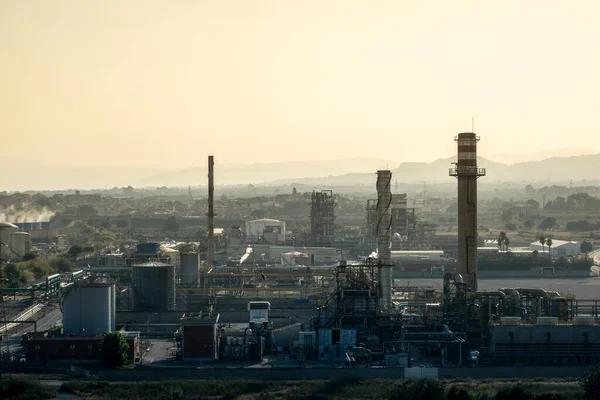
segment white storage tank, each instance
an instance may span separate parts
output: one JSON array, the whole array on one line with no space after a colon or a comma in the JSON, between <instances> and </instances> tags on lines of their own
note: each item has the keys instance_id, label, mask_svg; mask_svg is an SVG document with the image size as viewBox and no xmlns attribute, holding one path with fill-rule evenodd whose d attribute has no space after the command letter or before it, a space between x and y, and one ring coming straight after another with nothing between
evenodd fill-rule
<instances>
[{"instance_id":1,"label":"white storage tank","mask_svg":"<svg viewBox=\"0 0 600 400\"><path fill-rule=\"evenodd\" d=\"M200 260L199 253L193 252L188 253L180 253L181 265L181 283L187 285L197 285L199 277L199 272L198 272Z\"/></svg>"},{"instance_id":2,"label":"white storage tank","mask_svg":"<svg viewBox=\"0 0 600 400\"><path fill-rule=\"evenodd\" d=\"M11 234L10 245L12 250L13 256L22 259L22 257L30 251L31 239L30 234L26 232L15 232Z\"/></svg>"},{"instance_id":3,"label":"white storage tank","mask_svg":"<svg viewBox=\"0 0 600 400\"><path fill-rule=\"evenodd\" d=\"M65 335L89 336L94 336L115 330L115 318L116 308L115 299L116 293L114 284L89 284L80 286L76 284L69 288L63 298L62 304L63 318L63 327Z\"/></svg>"},{"instance_id":4,"label":"white storage tank","mask_svg":"<svg viewBox=\"0 0 600 400\"><path fill-rule=\"evenodd\" d=\"M20 229L15 225L10 223L4 222L0 222L0 260L5 261L11 259L11 255L12 253L10 249L11 243L11 238L12 234L18 231Z\"/></svg>"}]
</instances>

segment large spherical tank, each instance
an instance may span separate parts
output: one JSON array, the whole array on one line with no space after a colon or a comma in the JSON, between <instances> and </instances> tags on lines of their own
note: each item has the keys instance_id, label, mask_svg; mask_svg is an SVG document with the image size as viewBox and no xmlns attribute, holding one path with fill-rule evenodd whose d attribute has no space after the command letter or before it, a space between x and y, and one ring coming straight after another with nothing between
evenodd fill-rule
<instances>
[{"instance_id":1,"label":"large spherical tank","mask_svg":"<svg viewBox=\"0 0 600 400\"><path fill-rule=\"evenodd\" d=\"M17 226L13 224L4 222L0 222L0 259L4 261L10 259L11 257L10 244L11 246L11 235L19 230Z\"/></svg>"},{"instance_id":2,"label":"large spherical tank","mask_svg":"<svg viewBox=\"0 0 600 400\"><path fill-rule=\"evenodd\" d=\"M183 284L190 285L194 285L198 283L198 279L199 275L198 271L199 265L199 253L181 253L181 280Z\"/></svg>"},{"instance_id":3,"label":"large spherical tank","mask_svg":"<svg viewBox=\"0 0 600 400\"><path fill-rule=\"evenodd\" d=\"M63 299L63 327L65 335L90 336L94 336L115 330L115 313L116 309L115 298L115 284L91 284L83 286L72 286L67 291Z\"/></svg>"},{"instance_id":4,"label":"large spherical tank","mask_svg":"<svg viewBox=\"0 0 600 400\"><path fill-rule=\"evenodd\" d=\"M137 245L137 251L138 253L147 254L155 254L159 252L160 250L160 244L158 243L142 243Z\"/></svg>"},{"instance_id":5,"label":"large spherical tank","mask_svg":"<svg viewBox=\"0 0 600 400\"><path fill-rule=\"evenodd\" d=\"M30 247L31 239L30 234L25 232L14 232L11 236L11 247L13 255L14 256L20 259L27 253L30 251Z\"/></svg>"},{"instance_id":6,"label":"large spherical tank","mask_svg":"<svg viewBox=\"0 0 600 400\"><path fill-rule=\"evenodd\" d=\"M135 311L162 311L175 309L175 294L176 290L175 275L175 268L173 265L156 262L150 262L132 266L133 307Z\"/></svg>"}]
</instances>

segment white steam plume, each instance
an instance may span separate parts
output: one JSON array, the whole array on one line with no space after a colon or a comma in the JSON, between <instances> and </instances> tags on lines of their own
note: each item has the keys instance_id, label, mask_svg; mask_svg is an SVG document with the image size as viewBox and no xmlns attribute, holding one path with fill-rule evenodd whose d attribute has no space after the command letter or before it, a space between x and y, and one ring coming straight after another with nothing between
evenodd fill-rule
<instances>
[{"instance_id":1,"label":"white steam plume","mask_svg":"<svg viewBox=\"0 0 600 400\"><path fill-rule=\"evenodd\" d=\"M41 210L31 209L18 210L12 205L1 210L0 211L0 222L18 223L29 222L45 222L49 221L56 214L46 208L48 207L43 207Z\"/></svg>"},{"instance_id":2,"label":"white steam plume","mask_svg":"<svg viewBox=\"0 0 600 400\"><path fill-rule=\"evenodd\" d=\"M242 256L240 260L240 264L241 264L248 259L248 258L251 254L253 250L251 247L249 247L246 249L246 253Z\"/></svg>"}]
</instances>

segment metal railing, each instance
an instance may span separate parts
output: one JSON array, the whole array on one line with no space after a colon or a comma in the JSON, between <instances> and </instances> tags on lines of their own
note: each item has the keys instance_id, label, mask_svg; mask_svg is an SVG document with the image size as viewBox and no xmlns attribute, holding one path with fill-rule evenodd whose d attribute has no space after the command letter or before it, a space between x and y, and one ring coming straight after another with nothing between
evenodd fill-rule
<instances>
[{"instance_id":1,"label":"metal railing","mask_svg":"<svg viewBox=\"0 0 600 400\"><path fill-rule=\"evenodd\" d=\"M449 175L452 176L466 175L479 176L485 176L486 174L486 169L484 168L480 168L473 166L457 166L449 169Z\"/></svg>"}]
</instances>

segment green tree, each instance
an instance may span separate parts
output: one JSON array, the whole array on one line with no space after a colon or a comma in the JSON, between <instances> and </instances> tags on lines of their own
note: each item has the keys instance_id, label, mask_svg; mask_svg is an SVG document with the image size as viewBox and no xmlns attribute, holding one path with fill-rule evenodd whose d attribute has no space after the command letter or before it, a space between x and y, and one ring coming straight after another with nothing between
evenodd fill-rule
<instances>
[{"instance_id":1,"label":"green tree","mask_svg":"<svg viewBox=\"0 0 600 400\"><path fill-rule=\"evenodd\" d=\"M71 257L76 258L79 254L83 252L83 251L82 247L78 245L73 245L75 246L71 246L67 252Z\"/></svg>"},{"instance_id":2,"label":"green tree","mask_svg":"<svg viewBox=\"0 0 600 400\"><path fill-rule=\"evenodd\" d=\"M127 363L129 346L124 336L121 332L107 332L109 333L104 333L100 345L101 353L103 357L105 364L110 367L117 368L123 367Z\"/></svg>"},{"instance_id":3,"label":"green tree","mask_svg":"<svg viewBox=\"0 0 600 400\"><path fill-rule=\"evenodd\" d=\"M22 258L22 261L27 261L34 260L36 258L36 254L31 252L24 254Z\"/></svg>"},{"instance_id":4,"label":"green tree","mask_svg":"<svg viewBox=\"0 0 600 400\"><path fill-rule=\"evenodd\" d=\"M591 252L593 248L592 243L587 241L583 241L580 245L580 248L581 252L586 253L587 253Z\"/></svg>"},{"instance_id":5,"label":"green tree","mask_svg":"<svg viewBox=\"0 0 600 400\"><path fill-rule=\"evenodd\" d=\"M505 224L505 228L510 231L516 231L518 228L516 223L512 222L508 222Z\"/></svg>"},{"instance_id":6,"label":"green tree","mask_svg":"<svg viewBox=\"0 0 600 400\"><path fill-rule=\"evenodd\" d=\"M552 229L556 224L556 219L552 217L548 217L543 220L542 221L539 226L540 229L545 230Z\"/></svg>"},{"instance_id":7,"label":"green tree","mask_svg":"<svg viewBox=\"0 0 600 400\"><path fill-rule=\"evenodd\" d=\"M551 264L552 262L552 257L551 248L553 243L551 238L547 238L546 241L546 246L548 247L549 251L549 258Z\"/></svg>"},{"instance_id":8,"label":"green tree","mask_svg":"<svg viewBox=\"0 0 600 400\"><path fill-rule=\"evenodd\" d=\"M538 210L540 207L540 203L537 201L533 199L529 199L528 201L527 199L526 205L531 208Z\"/></svg>"},{"instance_id":9,"label":"green tree","mask_svg":"<svg viewBox=\"0 0 600 400\"><path fill-rule=\"evenodd\" d=\"M497 240L496 240L500 251L502 248L506 234L504 231L501 231L498 236Z\"/></svg>"},{"instance_id":10,"label":"green tree","mask_svg":"<svg viewBox=\"0 0 600 400\"><path fill-rule=\"evenodd\" d=\"M74 262L70 259L65 257L57 257L55 260L55 265L58 272L63 273L70 272L74 270L76 266Z\"/></svg>"},{"instance_id":11,"label":"green tree","mask_svg":"<svg viewBox=\"0 0 600 400\"><path fill-rule=\"evenodd\" d=\"M533 220L525 220L523 224L525 228L530 229L534 227L535 223Z\"/></svg>"},{"instance_id":12,"label":"green tree","mask_svg":"<svg viewBox=\"0 0 600 400\"><path fill-rule=\"evenodd\" d=\"M123 188L123 194L128 197L132 197L132 196L134 192L134 188L132 186L128 186L125 188Z\"/></svg>"},{"instance_id":13,"label":"green tree","mask_svg":"<svg viewBox=\"0 0 600 400\"><path fill-rule=\"evenodd\" d=\"M6 280L6 285L13 288L15 287L19 287L23 284L27 283L27 277L22 269L15 264L10 263L4 266L3 272L4 274L3 278Z\"/></svg>"},{"instance_id":14,"label":"green tree","mask_svg":"<svg viewBox=\"0 0 600 400\"><path fill-rule=\"evenodd\" d=\"M543 236L540 236L539 242L542 246L543 250L543 254L545 254L545 249L546 237L542 235Z\"/></svg>"}]
</instances>

